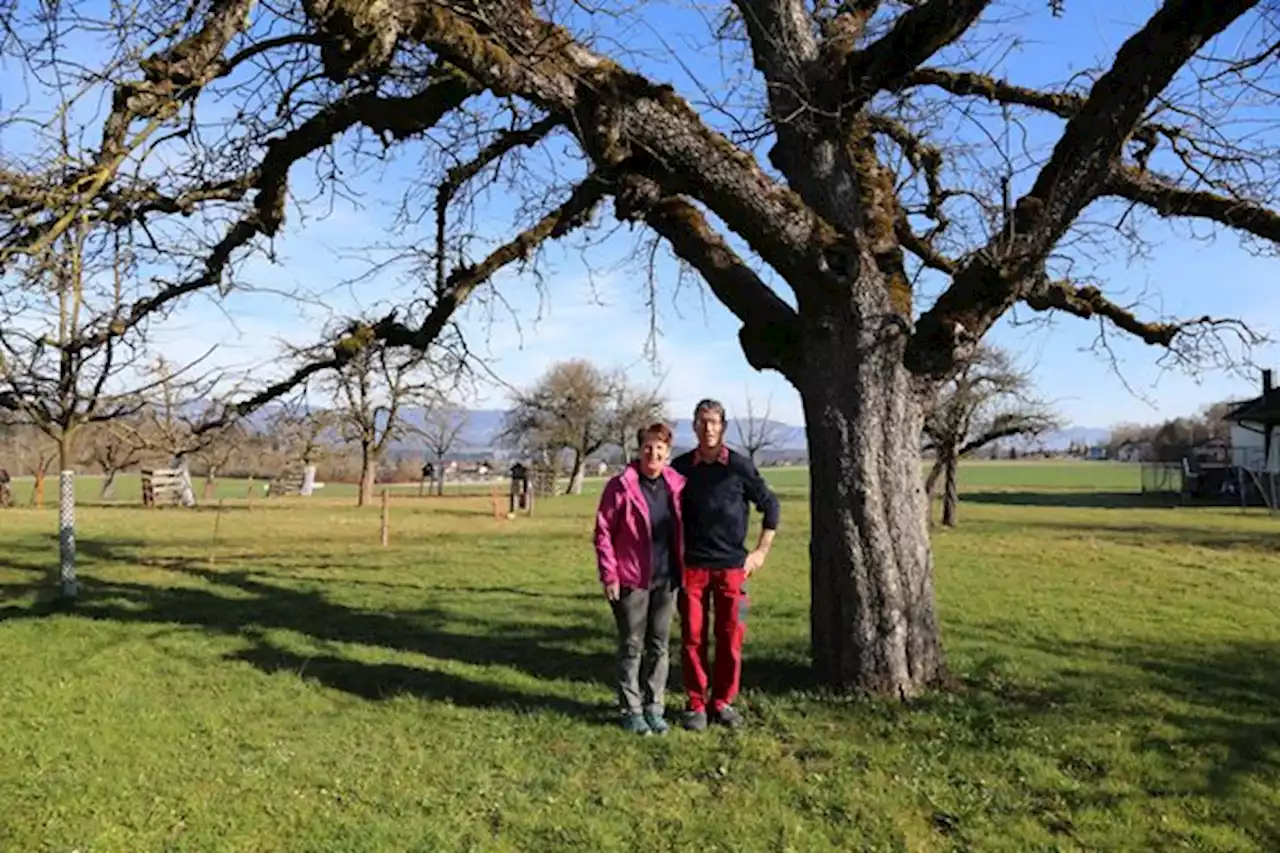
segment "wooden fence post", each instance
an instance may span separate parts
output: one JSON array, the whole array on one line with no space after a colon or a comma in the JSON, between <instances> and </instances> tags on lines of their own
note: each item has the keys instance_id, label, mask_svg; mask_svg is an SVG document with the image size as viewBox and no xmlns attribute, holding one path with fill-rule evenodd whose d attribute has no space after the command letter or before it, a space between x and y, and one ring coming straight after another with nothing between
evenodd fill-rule
<instances>
[{"instance_id":1,"label":"wooden fence post","mask_svg":"<svg viewBox=\"0 0 1280 853\"><path fill-rule=\"evenodd\" d=\"M384 488L381 495L381 546L386 547L389 543L389 495L388 490Z\"/></svg>"}]
</instances>

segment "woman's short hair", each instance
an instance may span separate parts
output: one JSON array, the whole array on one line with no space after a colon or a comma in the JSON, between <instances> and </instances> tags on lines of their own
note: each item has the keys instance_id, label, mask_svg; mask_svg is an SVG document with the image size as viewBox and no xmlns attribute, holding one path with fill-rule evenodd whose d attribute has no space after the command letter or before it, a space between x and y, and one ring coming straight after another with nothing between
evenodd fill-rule
<instances>
[{"instance_id":1,"label":"woman's short hair","mask_svg":"<svg viewBox=\"0 0 1280 853\"><path fill-rule=\"evenodd\" d=\"M637 430L637 444L641 446L648 440L653 439L671 446L673 435L672 431L665 423L657 422Z\"/></svg>"}]
</instances>

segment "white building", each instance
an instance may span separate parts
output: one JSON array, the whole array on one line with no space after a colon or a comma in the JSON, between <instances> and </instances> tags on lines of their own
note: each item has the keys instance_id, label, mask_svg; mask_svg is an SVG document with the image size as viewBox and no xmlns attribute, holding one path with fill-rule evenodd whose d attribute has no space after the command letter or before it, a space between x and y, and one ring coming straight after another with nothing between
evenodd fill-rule
<instances>
[{"instance_id":1,"label":"white building","mask_svg":"<svg viewBox=\"0 0 1280 853\"><path fill-rule=\"evenodd\" d=\"M1231 423L1230 432L1232 465L1255 471L1280 472L1280 389L1272 387L1272 370L1263 370L1262 395L1254 399L1238 403L1225 418Z\"/></svg>"}]
</instances>

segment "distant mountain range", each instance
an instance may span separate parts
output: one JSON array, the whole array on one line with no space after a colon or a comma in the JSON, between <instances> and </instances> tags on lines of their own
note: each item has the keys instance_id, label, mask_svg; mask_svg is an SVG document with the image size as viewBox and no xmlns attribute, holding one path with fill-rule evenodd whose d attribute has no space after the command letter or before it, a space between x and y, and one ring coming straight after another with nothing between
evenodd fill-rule
<instances>
[{"instance_id":1,"label":"distant mountain range","mask_svg":"<svg viewBox=\"0 0 1280 853\"><path fill-rule=\"evenodd\" d=\"M467 411L467 421L459 436L457 447L458 455L483 455L494 446L502 429L505 411L496 409L480 409ZM1096 445L1106 443L1110 431L1104 428L1073 426L1034 438L1021 438L1015 441L1007 440L1002 443L1004 447L1015 446L1018 450L1039 449L1061 452L1073 444ZM805 428L776 421L768 421L775 440L766 457L792 457L804 454L807 446ZM671 423L674 431L674 442L677 448L689 448L696 444L691 419L678 419ZM390 451L396 455L422 453L422 441L410 438L392 444ZM404 411L405 420L412 426L421 428L426 423L427 411L415 408ZM258 428L263 428L273 409L268 407L250 416L251 423ZM732 446L740 443L736 423L730 421L727 440Z\"/></svg>"}]
</instances>

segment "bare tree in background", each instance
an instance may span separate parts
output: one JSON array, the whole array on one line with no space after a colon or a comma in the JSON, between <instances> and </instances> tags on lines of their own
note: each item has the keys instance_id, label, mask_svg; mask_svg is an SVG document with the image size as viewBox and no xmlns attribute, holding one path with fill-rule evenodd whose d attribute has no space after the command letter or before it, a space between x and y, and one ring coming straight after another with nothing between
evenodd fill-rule
<instances>
[{"instance_id":1,"label":"bare tree in background","mask_svg":"<svg viewBox=\"0 0 1280 853\"><path fill-rule=\"evenodd\" d=\"M781 372L801 393L811 459L811 653L818 678L831 687L907 698L945 680L918 438L933 399L995 323L1017 305L1097 320L1102 333L1124 332L1191 364L1222 357L1221 321L1146 319L1090 276L1091 257L1132 247L1149 215L1230 228L1269 248L1280 236L1276 202L1280 157L1253 122L1271 103L1278 71L1273 10L1258 0L1162 0L1100 69L1083 46L1058 58L1065 83L1034 88L990 72L1021 32L1000 0L838 3L735 0L724 16L689 16L663 26L703 27L706 44L742 66L721 101L711 85L687 101L661 78L679 65L603 48L652 23L652 7L478 0L382 5L353 0L257 5L248 0L134 6L18 1L1 48L21 67L61 68L83 83L84 101L111 104L93 146L70 162L39 155L0 165L0 265L37 257L87 215L139 231L151 212L200 212L175 257L194 261L100 332L109 336L192 294L226 285L232 260L284 226L291 165L307 159L330 198L375 157L414 163L399 212L407 233L426 219L435 243L421 258L422 289L379 318L354 318L323 356L233 406L241 414L380 343L427 350L467 300L502 300L485 286L501 268L536 258L539 245L580 231L606 196L617 220L646 224L742 323L738 341L752 366ZM88 72L56 49L74 34L97 40L107 32L113 49ZM502 175L502 205L478 211L482 188ZM166 164L166 183L135 167L140 158ZM531 275L503 287L541 286Z\"/></svg>"},{"instance_id":2,"label":"bare tree in background","mask_svg":"<svg viewBox=\"0 0 1280 853\"><path fill-rule=\"evenodd\" d=\"M204 474L203 499L208 500L216 496L218 476L225 471L226 467L244 445L248 437L248 432L241 420L234 420L199 434L201 439L193 449L190 454ZM210 418L217 418L220 414L216 411L209 414Z\"/></svg>"},{"instance_id":3,"label":"bare tree in background","mask_svg":"<svg viewBox=\"0 0 1280 853\"><path fill-rule=\"evenodd\" d=\"M529 388L514 395L512 409L506 414L505 435L536 448L544 448L555 454L568 450L573 458L567 494L581 494L588 458L610 442L662 417L663 402L655 396L632 388L622 371L607 372L586 360L575 359L555 363Z\"/></svg>"},{"instance_id":4,"label":"bare tree in background","mask_svg":"<svg viewBox=\"0 0 1280 853\"><path fill-rule=\"evenodd\" d=\"M436 495L443 495L444 481L444 462L448 454L452 452L459 442L463 431L469 423L469 415L466 410L446 400L442 401L424 410L422 426L415 430L421 438L434 461Z\"/></svg>"},{"instance_id":5,"label":"bare tree in background","mask_svg":"<svg viewBox=\"0 0 1280 853\"><path fill-rule=\"evenodd\" d=\"M666 401L657 389L632 384L619 374L613 381L613 397L612 404L614 423L622 464L627 464L639 451L637 435L640 430L663 418Z\"/></svg>"},{"instance_id":6,"label":"bare tree in background","mask_svg":"<svg viewBox=\"0 0 1280 853\"><path fill-rule=\"evenodd\" d=\"M339 433L340 413L331 409L309 406L305 398L300 397L276 408L267 419L267 434L282 446L287 462L298 461L304 466L318 464L333 451L334 445L342 439Z\"/></svg>"},{"instance_id":7,"label":"bare tree in background","mask_svg":"<svg viewBox=\"0 0 1280 853\"><path fill-rule=\"evenodd\" d=\"M1029 373L1018 368L1007 351L983 344L954 378L945 385L925 420L925 449L934 451L935 460L926 479L926 492L932 505L939 479L944 483L942 525L952 527L958 522L958 465L960 460L1001 439L1041 435L1061 426L1061 420L1049 406L1034 396L1034 383Z\"/></svg>"},{"instance_id":8,"label":"bare tree in background","mask_svg":"<svg viewBox=\"0 0 1280 853\"><path fill-rule=\"evenodd\" d=\"M146 370L149 384L141 399L136 416L120 423L119 428L133 430L133 440L144 448L144 457L171 467L187 467L192 455L216 440L220 433L232 427L233 421L224 419L222 407L209 401L218 399L217 387L222 378L217 375L203 375L195 373L189 368L175 367L166 357L158 356Z\"/></svg>"},{"instance_id":9,"label":"bare tree in background","mask_svg":"<svg viewBox=\"0 0 1280 853\"><path fill-rule=\"evenodd\" d=\"M100 490L100 499L107 500L114 498L116 481L119 474L142 461L146 448L137 428L136 416L91 425L86 430L82 451L86 459L102 473L103 478Z\"/></svg>"},{"instance_id":10,"label":"bare tree in background","mask_svg":"<svg viewBox=\"0 0 1280 853\"><path fill-rule=\"evenodd\" d=\"M759 465L759 455L762 451L776 446L781 439L779 425L771 419L771 397L766 402L763 412L757 413L752 397L748 394L745 400L745 414L733 417L734 427L738 437L738 445L749 457L754 465Z\"/></svg>"},{"instance_id":11,"label":"bare tree in background","mask_svg":"<svg viewBox=\"0 0 1280 853\"><path fill-rule=\"evenodd\" d=\"M84 426L123 419L137 412L154 384L146 375L148 326L133 324L125 335L96 338L94 330L108 327L125 309L126 280L137 275L130 255L115 242L115 232L98 233L82 218L15 275L16 283L0 290L0 403L40 430L58 446L57 470L74 470L76 460L75 441Z\"/></svg>"},{"instance_id":12,"label":"bare tree in background","mask_svg":"<svg viewBox=\"0 0 1280 853\"><path fill-rule=\"evenodd\" d=\"M439 376L448 373L447 368L432 360L440 355L434 351L397 350L382 346L364 346L340 368L330 373L328 386L335 401L335 425L342 439L359 447L361 468L357 505L363 506L371 502L379 463L391 442L410 433L403 411L413 405L429 405L436 394Z\"/></svg>"}]
</instances>

